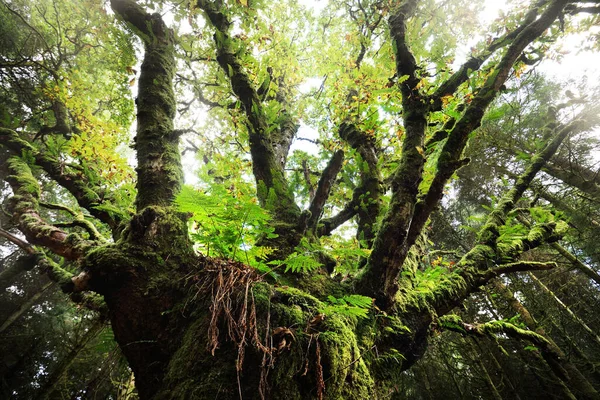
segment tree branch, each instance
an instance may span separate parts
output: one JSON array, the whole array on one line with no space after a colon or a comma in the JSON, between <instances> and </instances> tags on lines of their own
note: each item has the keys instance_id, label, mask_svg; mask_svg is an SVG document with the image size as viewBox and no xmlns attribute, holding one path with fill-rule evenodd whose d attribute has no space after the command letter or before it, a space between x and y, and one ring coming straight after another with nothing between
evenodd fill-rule
<instances>
[{"instance_id":1,"label":"tree branch","mask_svg":"<svg viewBox=\"0 0 600 400\"><path fill-rule=\"evenodd\" d=\"M356 195L356 199L354 197L339 213L332 217L320 220L318 224L317 232L318 236L328 236L336 229L341 225L352 218L357 214L358 210L358 201L354 201L359 198Z\"/></svg>"},{"instance_id":2,"label":"tree branch","mask_svg":"<svg viewBox=\"0 0 600 400\"><path fill-rule=\"evenodd\" d=\"M5 179L10 185L15 195L8 200L8 210L12 215L12 219L30 243L46 247L55 253L70 260L74 260L81 257L84 253L93 243L84 240L75 234L69 234L47 223L40 217L38 209L40 190L38 182L32 175L28 165L19 158L14 156L7 161L6 167L9 174Z\"/></svg>"},{"instance_id":3,"label":"tree branch","mask_svg":"<svg viewBox=\"0 0 600 400\"><path fill-rule=\"evenodd\" d=\"M452 95L458 88L462 84L468 80L470 72L477 71L490 56L498 50L509 45L526 27L534 21L538 14L541 3L537 1L526 15L522 23L514 30L500 37L495 39L488 45L486 49L476 56L472 56L451 76L443 83L438 88L430 97L430 111L437 111L441 110L443 105L442 98L445 96Z\"/></svg>"},{"instance_id":4,"label":"tree branch","mask_svg":"<svg viewBox=\"0 0 600 400\"><path fill-rule=\"evenodd\" d=\"M112 8L135 32L144 44L145 49L138 86L137 109L137 132L134 145L137 156L137 190L136 207L138 211L150 205L163 206L170 206L182 186L183 176L179 148L179 136L174 131L173 121L176 111L176 101L172 85L176 66L175 59L174 34L166 25L159 14L150 14L132 0L111 0Z\"/></svg>"},{"instance_id":5,"label":"tree branch","mask_svg":"<svg viewBox=\"0 0 600 400\"><path fill-rule=\"evenodd\" d=\"M408 17L412 15L416 7L416 1L410 0L403 3L389 19L389 26L394 45L396 65L402 99L403 119L405 134L402 143L402 154L399 165L393 173L391 185L392 193L388 209L373 244L372 250L364 271L357 284L361 294L376 298L379 306L385 309L392 306L394 295L399 290L398 277L408 250L403 248L413 214L425 161L423 150L425 131L427 124L426 116L429 105L419 89L420 78L416 74L418 67L406 41L406 25Z\"/></svg>"},{"instance_id":6,"label":"tree branch","mask_svg":"<svg viewBox=\"0 0 600 400\"><path fill-rule=\"evenodd\" d=\"M512 324L505 321L494 321L478 324L470 324L463 322L459 316L455 315L447 315L438 318L438 326L444 329L454 331L464 335L487 336L495 338L495 334L502 333L510 337L522 340L527 340L539 348L545 357L549 356L557 360L561 360L561 355L557 353L554 347L545 337L533 331L522 329Z\"/></svg>"},{"instance_id":7,"label":"tree branch","mask_svg":"<svg viewBox=\"0 0 600 400\"><path fill-rule=\"evenodd\" d=\"M360 240L364 240L369 248L372 246L376 231L375 225L381 209L381 198L383 195L382 179L377 156L378 151L374 137L360 129L354 124L346 122L340 125L339 133L340 137L348 143L351 147L357 151L360 158L358 162L360 174L360 181L357 187L353 190L352 206L357 208L357 221L358 227L356 237Z\"/></svg>"},{"instance_id":8,"label":"tree branch","mask_svg":"<svg viewBox=\"0 0 600 400\"><path fill-rule=\"evenodd\" d=\"M35 254L35 250L32 245L16 236L5 230L0 228L0 236L5 238L6 239L10 242L16 245L24 251L29 254Z\"/></svg>"},{"instance_id":9,"label":"tree branch","mask_svg":"<svg viewBox=\"0 0 600 400\"><path fill-rule=\"evenodd\" d=\"M288 222L297 222L300 215L300 210L288 188L288 184L285 178L284 169L285 159L292 138L297 127L289 118L284 117L280 126L269 126L263 105L251 80L244 68L242 60L238 56L234 44L238 40L230 36L229 32L231 23L227 17L219 8L218 4L205 0L199 0L196 5L203 10L207 18L215 29L214 37L217 51L217 61L230 81L233 91L241 103L247 118L247 124L254 177L258 186L257 194L262 207L270 208L278 219ZM276 204L269 204L268 199L270 191L273 191L278 200Z\"/></svg>"},{"instance_id":10,"label":"tree branch","mask_svg":"<svg viewBox=\"0 0 600 400\"><path fill-rule=\"evenodd\" d=\"M55 158L36 149L26 141L20 138L18 133L10 129L0 127L0 143L10 149L13 153L18 154L26 152L32 155L37 165L44 169L47 174L60 185L69 191L75 198L80 206L86 209L90 214L106 224L115 232L120 223L126 216L117 212L110 213L98 206L110 204L110 196L104 189L91 185L85 176L79 172L71 172L66 165Z\"/></svg>"},{"instance_id":11,"label":"tree branch","mask_svg":"<svg viewBox=\"0 0 600 400\"><path fill-rule=\"evenodd\" d=\"M322 173L314 196L308 209L311 214L307 222L307 229L312 230L316 229L319 220L327 200L332 186L338 174L341 169L344 158L344 152L341 150L337 150L333 155L328 164Z\"/></svg>"},{"instance_id":12,"label":"tree branch","mask_svg":"<svg viewBox=\"0 0 600 400\"><path fill-rule=\"evenodd\" d=\"M496 72L492 73L475 98L450 133L437 162L436 174L427 192L416 204L414 215L406 245L409 249L416 239L430 215L441 200L444 188L456 170L468 163L469 159L461 159L462 153L467 143L469 134L480 125L484 112L496 95L500 87L506 80L510 69L523 49L549 26L550 26L565 4L565 0L555 0L541 16L525 28L515 39L498 65ZM557 134L556 140L550 143L546 149L546 153L540 153L530 166L529 172L532 176L522 177L526 180L519 187L518 198L530 184L533 177L555 152L564 138L574 130L580 128L571 124ZM550 131L555 127L556 121L553 118L546 128ZM578 125L582 121L577 121Z\"/></svg>"}]
</instances>

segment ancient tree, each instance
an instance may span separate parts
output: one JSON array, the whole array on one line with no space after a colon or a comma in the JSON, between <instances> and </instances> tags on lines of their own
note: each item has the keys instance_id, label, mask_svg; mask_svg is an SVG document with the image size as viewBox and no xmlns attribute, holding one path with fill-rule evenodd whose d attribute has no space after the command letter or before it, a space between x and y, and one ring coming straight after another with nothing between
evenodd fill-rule
<instances>
[{"instance_id":1,"label":"ancient tree","mask_svg":"<svg viewBox=\"0 0 600 400\"><path fill-rule=\"evenodd\" d=\"M133 0L110 0L110 11L89 1L68 8L53 0L34 7L24 2L3 3L3 55L0 61L3 100L0 130L4 178L13 192L3 205L11 224L1 234L22 248L76 302L107 317L133 372L140 398L304 398L359 399L385 397L395 393L395 379L424 355L429 333L445 329L476 337L500 334L535 345L562 383L584 398L599 398L596 390L566 362L563 351L532 323L524 328L503 320L475 324L460 318L451 311L500 275L555 268L555 262L530 256L542 245L559 242L569 226L548 206L530 214L524 196L542 170L560 178L578 172L555 154L566 140L596 127L598 107L574 96L543 105L543 120L525 166L511 173L512 181L485 218L474 241L448 269L433 265L422 255L431 251L430 222L459 170L471 161L463 153L499 94L519 91L519 78L551 52L555 41L567 32L591 24L599 9L597 1L537 0L496 21L458 66L454 54L471 31L469 7L460 1L333 1L317 15L298 5L247 1L137 2ZM195 153L202 172L197 187L185 186L181 154ZM581 171L588 185L581 189L595 197L593 171ZM321 148L314 154L292 148L303 140ZM319 129L319 139L301 137L306 124ZM135 154L135 172L127 165L127 143ZM353 226L353 235L335 235L343 226ZM135 134L130 140L128 130L135 111ZM318 84L303 88L308 78L318 78ZM135 85L135 110L130 96Z\"/></svg>"}]
</instances>

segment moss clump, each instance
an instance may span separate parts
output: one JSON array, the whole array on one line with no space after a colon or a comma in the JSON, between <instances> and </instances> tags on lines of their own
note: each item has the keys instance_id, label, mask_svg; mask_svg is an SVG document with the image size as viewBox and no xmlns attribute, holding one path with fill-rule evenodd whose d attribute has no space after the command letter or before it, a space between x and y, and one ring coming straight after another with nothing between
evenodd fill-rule
<instances>
[{"instance_id":1,"label":"moss clump","mask_svg":"<svg viewBox=\"0 0 600 400\"><path fill-rule=\"evenodd\" d=\"M356 319L334 314L328 315L319 323L314 323L314 318L323 307L323 303L311 295L293 287L274 287L265 282L253 282L249 288L247 301L256 307L256 330L249 330L244 345L232 341L228 333L232 326L219 316L219 344L212 355L213 344L208 334L213 318L210 311L214 301L210 295L193 292L193 300L185 299L186 309L194 310L190 316L180 345L169 362L161 392L156 395L156 399L203 399L207 398L238 399L240 389L244 399L259 399L261 389L269 399L313 399L317 397L317 389L321 383L324 399L360 399L373 398L375 384L366 364L357 333ZM230 297L236 304L231 305L239 329L239 307L244 301L245 285L240 285ZM286 336L288 343L281 347L281 337L276 334L278 328L292 331ZM243 363L239 372L237 367L241 348L244 352Z\"/></svg>"},{"instance_id":2,"label":"moss clump","mask_svg":"<svg viewBox=\"0 0 600 400\"><path fill-rule=\"evenodd\" d=\"M30 167L21 158L12 156L8 159L7 163L11 175L7 176L6 179L14 188L18 188L15 194L26 197L31 201L36 201L40 198L41 190L39 183L33 176Z\"/></svg>"},{"instance_id":3,"label":"moss clump","mask_svg":"<svg viewBox=\"0 0 600 400\"><path fill-rule=\"evenodd\" d=\"M326 318L323 324L325 330L317 336L322 348L321 361L324 371L325 393L325 399L363 399L374 398L374 382L366 365L361 351L358 346L354 325L350 323L348 318L336 315L331 315Z\"/></svg>"}]
</instances>

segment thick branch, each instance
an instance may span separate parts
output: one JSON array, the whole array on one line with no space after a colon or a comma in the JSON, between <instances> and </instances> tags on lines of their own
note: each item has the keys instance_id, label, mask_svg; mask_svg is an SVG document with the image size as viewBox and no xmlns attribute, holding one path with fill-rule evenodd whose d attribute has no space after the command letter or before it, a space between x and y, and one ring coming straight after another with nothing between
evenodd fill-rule
<instances>
[{"instance_id":1,"label":"thick branch","mask_svg":"<svg viewBox=\"0 0 600 400\"><path fill-rule=\"evenodd\" d=\"M503 247L499 250L495 250L490 246L478 244L457 263L457 269L452 273L444 277L442 281L426 296L419 294L410 294L417 299L412 302L418 304L425 304L435 310L438 315L444 315L457 306L472 293L476 291L492 279L502 274L534 270L545 270L553 267L555 263L522 262L520 261L497 265L504 260L514 260L524 252L538 247L546 243L554 242L560 239L565 232L566 224L547 223L534 226L526 237L512 243L510 247Z\"/></svg>"},{"instance_id":2,"label":"thick branch","mask_svg":"<svg viewBox=\"0 0 600 400\"><path fill-rule=\"evenodd\" d=\"M390 16L389 23L390 33L395 46L395 57L397 73L399 77L406 77L406 79L400 86L403 97L407 98L415 94L416 88L419 82L419 79L416 74L418 67L416 60L410 49L406 40L407 21L413 14L417 6L417 0L407 0Z\"/></svg>"},{"instance_id":3,"label":"thick branch","mask_svg":"<svg viewBox=\"0 0 600 400\"><path fill-rule=\"evenodd\" d=\"M377 151L378 151L374 137L360 129L356 125L349 123L344 123L340 126L339 133L340 137L348 143L351 147L357 151L360 156L358 162L360 174L360 182L353 192L353 197L351 202L352 206L357 208L357 239L364 240L369 248L372 246L375 235L375 225L381 209L381 198L383 194L382 178L378 163Z\"/></svg>"},{"instance_id":4,"label":"thick branch","mask_svg":"<svg viewBox=\"0 0 600 400\"><path fill-rule=\"evenodd\" d=\"M503 274L513 273L517 272L539 270L547 270L557 267L556 263L552 262L544 262L522 261L518 261L512 263L502 264L494 268L489 270L483 275L482 280L488 281Z\"/></svg>"},{"instance_id":5,"label":"thick branch","mask_svg":"<svg viewBox=\"0 0 600 400\"><path fill-rule=\"evenodd\" d=\"M46 247L54 253L68 260L76 260L82 258L90 248L99 243L82 239L79 235L73 233L69 234L55 226L46 223L39 214L39 205L40 187L38 182L32 175L28 165L18 157L14 156L8 159L6 167L8 174L5 178L13 190L14 196L9 199L7 209L12 215L12 219L29 243ZM58 282L64 292L73 292L87 289L87 276L77 277L53 261L42 252L34 252L29 247L28 252L35 257L34 261L53 281Z\"/></svg>"},{"instance_id":6,"label":"thick branch","mask_svg":"<svg viewBox=\"0 0 600 400\"><path fill-rule=\"evenodd\" d=\"M406 255L402 250L414 210L425 161L423 154L424 136L427 123L426 116L428 105L418 88L419 78L416 73L418 67L406 41L406 20L414 11L417 1L406 1L389 20L390 32L394 42L397 73L402 79L400 85L405 133L402 145L402 154L400 162L392 177L392 194L387 213L377 234L364 272L357 285L361 293L376 298L381 307L387 308L393 303L391 294L398 291L397 277Z\"/></svg>"},{"instance_id":7,"label":"thick branch","mask_svg":"<svg viewBox=\"0 0 600 400\"><path fill-rule=\"evenodd\" d=\"M136 33L143 42L145 49L138 86L137 109L137 134L134 145L137 155L138 164L136 169L138 176L136 206L138 211L150 205L166 206L171 205L183 182L183 175L178 145L180 136L174 131L173 121L176 111L176 103L172 85L176 65L173 32L166 25L159 14L150 14L132 0L111 0L111 7Z\"/></svg>"},{"instance_id":8,"label":"thick branch","mask_svg":"<svg viewBox=\"0 0 600 400\"><path fill-rule=\"evenodd\" d=\"M105 240L92 223L82 218L80 219L76 219L70 222L58 223L54 223L54 226L59 227L79 227L84 229L88 233L91 240L100 241L105 241Z\"/></svg>"},{"instance_id":9,"label":"thick branch","mask_svg":"<svg viewBox=\"0 0 600 400\"><path fill-rule=\"evenodd\" d=\"M288 188L284 173L285 158L291 139L295 135L296 125L285 115L280 126L269 126L263 105L253 84L245 69L234 44L237 39L231 37L229 32L231 23L216 3L205 0L198 0L197 5L203 11L216 31L214 36L217 53L217 61L230 81L233 91L241 103L247 118L247 124L254 176L258 187L257 194L261 205L273 211L278 219L288 222L296 222L300 215L300 210ZM276 205L268 199L271 191L277 199Z\"/></svg>"},{"instance_id":10,"label":"thick branch","mask_svg":"<svg viewBox=\"0 0 600 400\"><path fill-rule=\"evenodd\" d=\"M75 234L69 234L54 226L47 223L39 216L38 201L40 193L40 188L38 183L31 173L29 166L18 157L12 156L7 163L7 168L9 175L5 178L12 188L14 195L8 202L8 210L12 215L12 219L30 243L46 247L55 253L70 260L78 259L92 243L85 241Z\"/></svg>"},{"instance_id":11,"label":"thick branch","mask_svg":"<svg viewBox=\"0 0 600 400\"><path fill-rule=\"evenodd\" d=\"M100 205L110 204L110 195L103 189L90 184L90 183L82 173L76 172L71 172L68 167L54 157L39 151L26 141L20 138L18 133L12 130L0 127L0 143L7 147L15 154L20 154L27 152L32 155L38 165L54 180L72 194L80 206L86 209L90 214L106 224L114 231L126 216L115 212L110 213L101 209Z\"/></svg>"}]
</instances>

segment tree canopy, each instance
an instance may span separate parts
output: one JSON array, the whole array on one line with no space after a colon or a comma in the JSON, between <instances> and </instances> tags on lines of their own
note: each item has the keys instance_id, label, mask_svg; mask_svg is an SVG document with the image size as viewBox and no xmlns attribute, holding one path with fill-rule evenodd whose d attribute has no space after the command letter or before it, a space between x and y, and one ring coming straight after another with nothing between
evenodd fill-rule
<instances>
[{"instance_id":1,"label":"tree canopy","mask_svg":"<svg viewBox=\"0 0 600 400\"><path fill-rule=\"evenodd\" d=\"M494 21L478 19L487 2L454 0L332 0L321 3L245 0L143 1L3 0L0 9L0 146L3 210L0 232L5 259L0 274L6 311L0 335L18 331L20 325L44 333L44 345L25 337L5 342L18 350L1 365L3 391L19 398L75 396L153 399L255 398L326 399L407 398L517 398L524 396L599 400L600 322L592 304L598 304L600 283L598 141L599 110L597 76L581 76L559 83L545 75L543 66L598 49L600 2L565 0L511 1ZM56 294L57 285L69 298Z\"/></svg>"}]
</instances>

